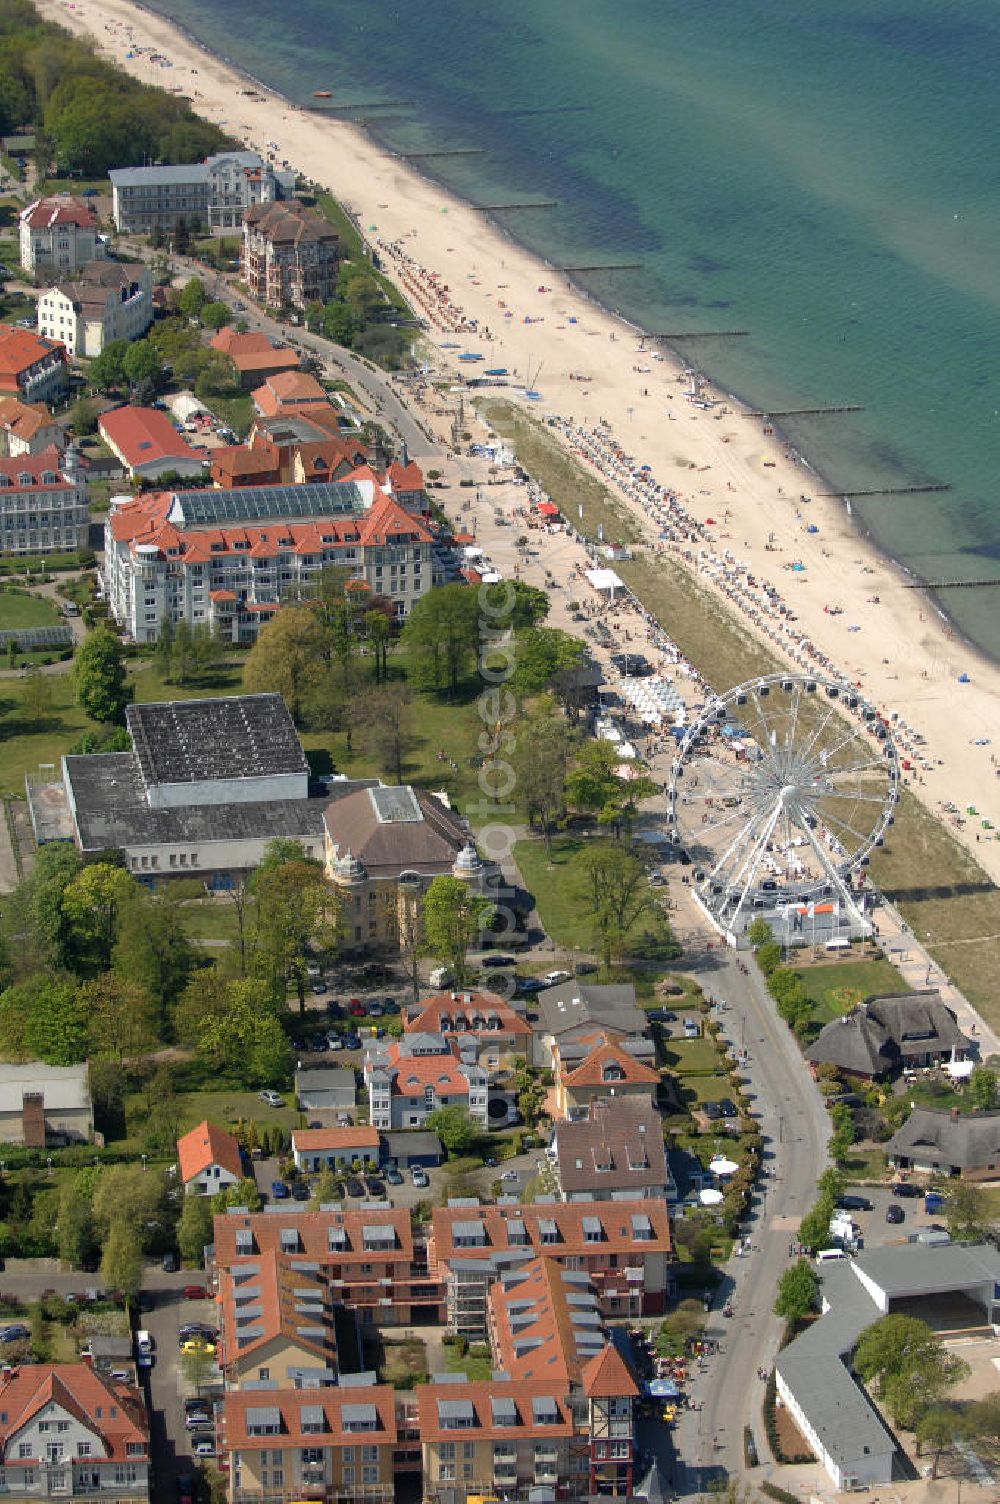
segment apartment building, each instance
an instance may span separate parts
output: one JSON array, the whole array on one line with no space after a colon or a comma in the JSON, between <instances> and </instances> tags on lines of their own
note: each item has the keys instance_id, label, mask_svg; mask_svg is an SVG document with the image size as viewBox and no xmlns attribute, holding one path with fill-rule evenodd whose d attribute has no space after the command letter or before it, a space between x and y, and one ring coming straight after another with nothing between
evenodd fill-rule
<instances>
[{"instance_id":1,"label":"apartment building","mask_svg":"<svg viewBox=\"0 0 1000 1504\"><path fill-rule=\"evenodd\" d=\"M226 355L232 362L243 390L253 390L269 377L286 370L296 371L299 366L299 356L290 347L276 345L268 336L260 332L240 332L228 325L213 336L210 342L212 348Z\"/></svg>"},{"instance_id":2,"label":"apartment building","mask_svg":"<svg viewBox=\"0 0 1000 1504\"><path fill-rule=\"evenodd\" d=\"M104 255L104 243L99 234L97 217L91 205L85 200L67 194L35 199L19 214L19 246L21 267L28 272L43 275L72 276L80 267Z\"/></svg>"},{"instance_id":3,"label":"apartment building","mask_svg":"<svg viewBox=\"0 0 1000 1504\"><path fill-rule=\"evenodd\" d=\"M453 1330L479 1340L487 1331L487 1297L492 1284L503 1274L543 1254L556 1259L568 1269L586 1271L593 1283L601 1312L608 1317L635 1318L663 1313L671 1283L671 1236L666 1203L638 1199L633 1201L560 1203L541 1200L529 1205L480 1205L476 1202L434 1209L427 1251L429 1272L444 1280L448 1324Z\"/></svg>"},{"instance_id":4,"label":"apartment building","mask_svg":"<svg viewBox=\"0 0 1000 1504\"><path fill-rule=\"evenodd\" d=\"M471 1050L461 1051L458 1044L430 1034L412 1034L366 1056L364 1069L369 1095L369 1120L376 1129L383 1131L408 1128L423 1129L430 1115L438 1109L454 1106L463 1107L482 1130L488 1128L488 1075L476 1062L475 1040L470 1040Z\"/></svg>"},{"instance_id":5,"label":"apartment building","mask_svg":"<svg viewBox=\"0 0 1000 1504\"><path fill-rule=\"evenodd\" d=\"M68 383L67 354L65 345L58 341L41 337L25 329L0 324L0 396L13 396L28 404L49 403L60 397L66 390Z\"/></svg>"},{"instance_id":6,"label":"apartment building","mask_svg":"<svg viewBox=\"0 0 1000 1504\"><path fill-rule=\"evenodd\" d=\"M46 337L63 341L70 355L92 358L100 355L106 345L115 340L133 341L146 332L153 320L152 283L150 269L143 263L125 263L114 261L90 261L83 265L71 281L62 281L42 292L39 298L37 318L39 332Z\"/></svg>"},{"instance_id":7,"label":"apartment building","mask_svg":"<svg viewBox=\"0 0 1000 1504\"><path fill-rule=\"evenodd\" d=\"M341 564L373 594L389 598L401 619L431 586L431 535L426 527L368 481L347 480L293 487L272 486L143 495L112 510L105 527L105 573L109 604L118 623L138 642L156 641L162 620L207 626L229 641L249 642L285 599L298 599L325 566Z\"/></svg>"},{"instance_id":8,"label":"apartment building","mask_svg":"<svg viewBox=\"0 0 1000 1504\"><path fill-rule=\"evenodd\" d=\"M307 1173L316 1173L326 1169L335 1170L349 1169L355 1163L377 1165L379 1161L381 1141L377 1129L372 1126L360 1125L344 1127L301 1129L293 1130L291 1137L293 1158L297 1169ZM337 1073L351 1077L350 1109L354 1108L354 1077L352 1071Z\"/></svg>"},{"instance_id":9,"label":"apartment building","mask_svg":"<svg viewBox=\"0 0 1000 1504\"><path fill-rule=\"evenodd\" d=\"M148 1421L140 1390L111 1380L84 1363L45 1364L4 1369L0 1377L0 1443L5 1497L22 1500L51 1500L82 1496L143 1504L149 1497L150 1445Z\"/></svg>"},{"instance_id":10,"label":"apartment building","mask_svg":"<svg viewBox=\"0 0 1000 1504\"><path fill-rule=\"evenodd\" d=\"M252 1258L237 1258L218 1272L219 1360L227 1390L314 1387L334 1382L338 1368L334 1299L331 1287L321 1272L306 1267L273 1250Z\"/></svg>"},{"instance_id":11,"label":"apartment building","mask_svg":"<svg viewBox=\"0 0 1000 1504\"><path fill-rule=\"evenodd\" d=\"M97 422L100 435L133 480L154 480L166 475L198 476L205 472L207 458L187 443L164 412L158 409L124 405L101 414Z\"/></svg>"},{"instance_id":12,"label":"apartment building","mask_svg":"<svg viewBox=\"0 0 1000 1504\"><path fill-rule=\"evenodd\" d=\"M22 454L15 459L0 459L0 555L30 555L75 552L87 547L89 527L85 476L78 452L71 448L63 456L53 447L35 455Z\"/></svg>"},{"instance_id":13,"label":"apartment building","mask_svg":"<svg viewBox=\"0 0 1000 1504\"><path fill-rule=\"evenodd\" d=\"M243 236L241 246L241 277L253 297L273 307L294 306L302 309L311 301L327 302L335 290L339 253L339 237L323 217L299 203L294 201L280 204L262 203L247 209L243 217Z\"/></svg>"},{"instance_id":14,"label":"apartment building","mask_svg":"<svg viewBox=\"0 0 1000 1504\"><path fill-rule=\"evenodd\" d=\"M404 1009L402 1016L404 1040L411 1035L439 1036L450 1044L460 1045L474 1040L478 1049L477 1061L483 1069L494 1073L510 1067L515 1056L527 1057L530 1052L531 1028L523 1016L497 995L486 991L449 991L436 994Z\"/></svg>"},{"instance_id":15,"label":"apartment building","mask_svg":"<svg viewBox=\"0 0 1000 1504\"><path fill-rule=\"evenodd\" d=\"M361 1325L441 1324L445 1314L443 1279L429 1273L425 1245L415 1237L407 1209L376 1206L347 1210L296 1211L279 1203L258 1214L234 1211L215 1219L215 1266L221 1271L237 1261L274 1253L281 1256L291 1268L314 1267L328 1284L332 1301L358 1313Z\"/></svg>"},{"instance_id":16,"label":"apartment building","mask_svg":"<svg viewBox=\"0 0 1000 1504\"><path fill-rule=\"evenodd\" d=\"M52 416L43 404L30 405L13 396L0 397L0 456L15 458L23 454L36 455L51 447L61 450L66 446L66 430L63 424Z\"/></svg>"},{"instance_id":17,"label":"apartment building","mask_svg":"<svg viewBox=\"0 0 1000 1504\"><path fill-rule=\"evenodd\" d=\"M658 1069L638 1058L611 1034L602 1032L595 1036L583 1059L578 1061L574 1058L564 1061L558 1041L553 1046L555 1082L552 1095L555 1115L560 1118L586 1117L593 1102L598 1099L627 1099L636 1097L654 1101L660 1087L661 1077Z\"/></svg>"},{"instance_id":18,"label":"apartment building","mask_svg":"<svg viewBox=\"0 0 1000 1504\"><path fill-rule=\"evenodd\" d=\"M345 1387L227 1394L224 1400L221 1439L229 1467L229 1504L279 1504L283 1500L322 1499L327 1504L391 1504L394 1499L394 1471L399 1438L396 1395L388 1385L350 1385Z\"/></svg>"},{"instance_id":19,"label":"apartment building","mask_svg":"<svg viewBox=\"0 0 1000 1504\"><path fill-rule=\"evenodd\" d=\"M172 230L181 219L216 233L239 229L246 212L251 206L269 202L294 190L294 174L276 169L254 152L240 150L215 154L201 163L113 169L110 173L115 224L120 232L147 234L157 230Z\"/></svg>"},{"instance_id":20,"label":"apartment building","mask_svg":"<svg viewBox=\"0 0 1000 1504\"><path fill-rule=\"evenodd\" d=\"M585 1117L557 1122L547 1151L562 1199L569 1201L593 1200L666 1199L671 1178L667 1167L662 1120L650 1097L640 1096L611 1099L597 1098L592 1101Z\"/></svg>"}]
</instances>

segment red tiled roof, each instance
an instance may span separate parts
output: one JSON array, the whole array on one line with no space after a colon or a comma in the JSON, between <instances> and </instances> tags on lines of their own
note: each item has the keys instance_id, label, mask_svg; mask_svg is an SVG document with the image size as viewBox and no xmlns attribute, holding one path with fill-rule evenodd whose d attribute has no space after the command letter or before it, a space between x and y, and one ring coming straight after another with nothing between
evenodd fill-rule
<instances>
[{"instance_id":1,"label":"red tiled roof","mask_svg":"<svg viewBox=\"0 0 1000 1504\"><path fill-rule=\"evenodd\" d=\"M399 492L413 492L422 491L424 486L423 475L420 467L414 462L410 460L405 467L394 460L388 468L387 475L394 491Z\"/></svg>"},{"instance_id":2,"label":"red tiled roof","mask_svg":"<svg viewBox=\"0 0 1000 1504\"><path fill-rule=\"evenodd\" d=\"M582 1372L582 1383L585 1394L589 1397L638 1397L639 1389L623 1358L614 1346L609 1344L585 1365Z\"/></svg>"},{"instance_id":3,"label":"red tiled roof","mask_svg":"<svg viewBox=\"0 0 1000 1504\"><path fill-rule=\"evenodd\" d=\"M380 1140L378 1130L367 1126L358 1126L324 1129L294 1130L291 1135L293 1152L318 1152L355 1149L378 1149Z\"/></svg>"},{"instance_id":4,"label":"red tiled roof","mask_svg":"<svg viewBox=\"0 0 1000 1504\"><path fill-rule=\"evenodd\" d=\"M409 1211L404 1208L387 1208L371 1206L363 1209L338 1211L282 1211L280 1217L268 1213L228 1214L214 1217L215 1260L218 1267L228 1266L238 1255L236 1233L250 1231L257 1254L281 1249L283 1229L296 1228L301 1245L300 1258L340 1265L377 1262L384 1257L397 1266L413 1258L413 1239ZM385 1252L364 1247L364 1227L392 1228L395 1236L395 1246L387 1245ZM331 1228L343 1228L345 1244L332 1250L328 1236Z\"/></svg>"},{"instance_id":5,"label":"red tiled roof","mask_svg":"<svg viewBox=\"0 0 1000 1504\"><path fill-rule=\"evenodd\" d=\"M520 1438L538 1438L569 1437L575 1430L567 1401L558 1392L557 1384L541 1381L521 1382L509 1380L503 1381L482 1381L458 1385L428 1384L419 1386L415 1392L419 1418L419 1433L422 1441L434 1443L447 1439L471 1441L478 1439L513 1442ZM441 1425L438 1402L450 1399L468 1400L473 1406L474 1422L473 1426ZM536 1398L553 1398L560 1418L554 1423L540 1423L534 1419L531 1401ZM490 1401L494 1398L514 1401L516 1424L512 1426L495 1424Z\"/></svg>"},{"instance_id":6,"label":"red tiled roof","mask_svg":"<svg viewBox=\"0 0 1000 1504\"><path fill-rule=\"evenodd\" d=\"M51 426L62 429L63 425L49 413L44 404L27 404L12 396L2 396L0 400L0 427L29 442L39 430Z\"/></svg>"},{"instance_id":7,"label":"red tiled roof","mask_svg":"<svg viewBox=\"0 0 1000 1504\"><path fill-rule=\"evenodd\" d=\"M213 602L220 603L228 602L236 600L236 596L234 591L224 589L210 590L210 598Z\"/></svg>"},{"instance_id":8,"label":"red tiled roof","mask_svg":"<svg viewBox=\"0 0 1000 1504\"><path fill-rule=\"evenodd\" d=\"M605 1202L579 1201L564 1203L521 1205L510 1209L486 1205L475 1208L436 1207L432 1214L432 1239L435 1259L443 1261L484 1258L483 1246L454 1246L453 1223L474 1219L484 1224L487 1251L504 1251L520 1248L523 1254L544 1253L561 1258L596 1253L621 1255L669 1252L672 1248L667 1203L658 1199ZM652 1239L636 1239L631 1217L647 1217L652 1228ZM583 1217L593 1217L601 1226L601 1239L593 1243L584 1236ZM539 1222L555 1222L559 1235L556 1243L543 1243ZM526 1245L511 1241L509 1224L512 1220L523 1227L528 1241Z\"/></svg>"},{"instance_id":9,"label":"red tiled roof","mask_svg":"<svg viewBox=\"0 0 1000 1504\"><path fill-rule=\"evenodd\" d=\"M10 1441L49 1403L63 1408L101 1438L110 1459L124 1462L130 1444L149 1450L149 1428L143 1404L136 1390L109 1381L84 1363L27 1365L0 1380L0 1441L5 1467L32 1465L31 1459L17 1459L11 1455Z\"/></svg>"},{"instance_id":10,"label":"red tiled roof","mask_svg":"<svg viewBox=\"0 0 1000 1504\"><path fill-rule=\"evenodd\" d=\"M365 1445L369 1446L394 1445L397 1439L395 1400L395 1391L385 1384L353 1388L327 1387L307 1390L245 1391L227 1394L224 1401L223 1430L226 1449L248 1450L281 1447ZM247 1412L263 1407L280 1411L281 1423L280 1435L253 1435L247 1431ZM377 1417L375 1430L347 1430L342 1419L344 1407L374 1405ZM303 1429L301 1410L322 1408L325 1420L322 1434Z\"/></svg>"},{"instance_id":11,"label":"red tiled roof","mask_svg":"<svg viewBox=\"0 0 1000 1504\"><path fill-rule=\"evenodd\" d=\"M273 1251L250 1260L238 1260L220 1272L218 1297L224 1369L238 1365L241 1359L253 1356L260 1347L282 1336L289 1342L322 1359L325 1366L336 1367L335 1329L327 1305L319 1322L310 1314L308 1319L296 1307L299 1302L296 1292L305 1288L322 1303L326 1283L316 1274L293 1267L292 1261ZM244 1303L250 1293L249 1286L254 1288L253 1303L258 1310L253 1323L253 1336L238 1328L237 1315L242 1316L243 1306L237 1307L237 1292ZM317 1326L323 1327L322 1338L312 1331Z\"/></svg>"},{"instance_id":12,"label":"red tiled roof","mask_svg":"<svg viewBox=\"0 0 1000 1504\"><path fill-rule=\"evenodd\" d=\"M576 1068L564 1074L562 1083L570 1088L610 1085L648 1084L659 1085L660 1077L657 1071L643 1064L608 1040L605 1035L603 1042L595 1047ZM605 1070L609 1067L616 1072L614 1081L605 1078Z\"/></svg>"},{"instance_id":13,"label":"red tiled roof","mask_svg":"<svg viewBox=\"0 0 1000 1504\"><path fill-rule=\"evenodd\" d=\"M425 526L390 497L383 496L377 498L362 520L361 545L383 545L394 542L427 543L431 542L431 535Z\"/></svg>"},{"instance_id":14,"label":"red tiled roof","mask_svg":"<svg viewBox=\"0 0 1000 1504\"><path fill-rule=\"evenodd\" d=\"M203 456L189 446L161 411L139 407L123 406L100 415L98 425L104 438L130 469L154 461L178 458L203 462Z\"/></svg>"},{"instance_id":15,"label":"red tiled roof","mask_svg":"<svg viewBox=\"0 0 1000 1504\"><path fill-rule=\"evenodd\" d=\"M0 475L6 478L8 485L5 489L29 488L33 490L67 490L70 484L61 473L61 454L55 446L51 445L36 455L23 454L16 457L0 459ZM55 476L55 480L43 483L40 477L49 472ZM22 476L28 477L26 481L21 480Z\"/></svg>"},{"instance_id":16,"label":"red tiled roof","mask_svg":"<svg viewBox=\"0 0 1000 1504\"><path fill-rule=\"evenodd\" d=\"M264 416L273 416L291 407L303 407L308 411L314 406L330 406L327 394L315 377L297 370L286 370L269 377L252 395L257 410Z\"/></svg>"},{"instance_id":17,"label":"red tiled roof","mask_svg":"<svg viewBox=\"0 0 1000 1504\"><path fill-rule=\"evenodd\" d=\"M185 1184L211 1165L218 1165L238 1178L243 1174L243 1167L239 1146L232 1134L205 1120L177 1141L177 1148L181 1180Z\"/></svg>"},{"instance_id":18,"label":"red tiled roof","mask_svg":"<svg viewBox=\"0 0 1000 1504\"><path fill-rule=\"evenodd\" d=\"M41 337L27 330L0 325L0 383L15 377L54 353L66 361L66 348L62 342Z\"/></svg>"},{"instance_id":19,"label":"red tiled roof","mask_svg":"<svg viewBox=\"0 0 1000 1504\"><path fill-rule=\"evenodd\" d=\"M34 229L40 229L58 225L74 224L80 227L96 228L97 221L95 212L85 201L66 195L35 199L19 215L20 222Z\"/></svg>"},{"instance_id":20,"label":"red tiled roof","mask_svg":"<svg viewBox=\"0 0 1000 1504\"><path fill-rule=\"evenodd\" d=\"M473 1034L486 1039L502 1035L531 1036L531 1027L502 998L489 992L442 992L423 1000L418 1014L403 1017L403 1032L440 1033L464 1035ZM458 1016L465 1020L465 1027L459 1031L455 1027L455 1021ZM501 1027L489 1028L490 1017L498 1018ZM449 1027L446 1032L441 1025L442 1016L449 1019ZM481 1019L479 1027L473 1027L473 1019Z\"/></svg>"},{"instance_id":21,"label":"red tiled roof","mask_svg":"<svg viewBox=\"0 0 1000 1504\"><path fill-rule=\"evenodd\" d=\"M263 477L263 483L276 482L280 471L280 454L276 445L266 442L251 448L241 445L221 446L211 451L211 471L213 478L220 477L230 481L238 480L240 484L252 484L255 477Z\"/></svg>"},{"instance_id":22,"label":"red tiled roof","mask_svg":"<svg viewBox=\"0 0 1000 1504\"><path fill-rule=\"evenodd\" d=\"M451 1053L427 1056L400 1057L398 1043L393 1042L387 1053L390 1067L395 1073L393 1092L406 1097L423 1096L426 1085L434 1086L439 1095L452 1096L468 1095L469 1082L461 1072L459 1059Z\"/></svg>"}]
</instances>

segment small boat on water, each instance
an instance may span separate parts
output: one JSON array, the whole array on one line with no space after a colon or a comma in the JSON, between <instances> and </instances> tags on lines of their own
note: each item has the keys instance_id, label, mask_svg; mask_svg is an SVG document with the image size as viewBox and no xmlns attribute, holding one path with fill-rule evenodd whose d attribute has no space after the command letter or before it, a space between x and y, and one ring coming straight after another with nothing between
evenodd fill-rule
<instances>
[{"instance_id":1,"label":"small boat on water","mask_svg":"<svg viewBox=\"0 0 1000 1504\"><path fill-rule=\"evenodd\" d=\"M318 90L313 92L313 97L320 99L327 99L332 97L332 91L328 90Z\"/></svg>"}]
</instances>

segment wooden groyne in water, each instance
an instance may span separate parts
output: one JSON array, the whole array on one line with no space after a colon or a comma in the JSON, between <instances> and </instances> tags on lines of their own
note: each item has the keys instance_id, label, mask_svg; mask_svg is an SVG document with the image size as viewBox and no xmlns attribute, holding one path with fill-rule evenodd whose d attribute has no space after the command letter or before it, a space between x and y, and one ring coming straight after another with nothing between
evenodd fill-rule
<instances>
[{"instance_id":1,"label":"wooden groyne in water","mask_svg":"<svg viewBox=\"0 0 1000 1504\"><path fill-rule=\"evenodd\" d=\"M598 272L612 272L632 270L639 270L643 267L641 262L610 262L603 263L554 266L551 270L564 275L569 275Z\"/></svg>"},{"instance_id":2,"label":"wooden groyne in water","mask_svg":"<svg viewBox=\"0 0 1000 1504\"><path fill-rule=\"evenodd\" d=\"M460 157L485 154L486 148L454 148L452 149L428 150L413 152L404 152L396 154L403 160L422 160L436 158Z\"/></svg>"},{"instance_id":3,"label":"wooden groyne in water","mask_svg":"<svg viewBox=\"0 0 1000 1504\"><path fill-rule=\"evenodd\" d=\"M859 412L864 410L860 404L844 404L838 405L781 410L749 410L744 416L755 418L774 419L807 416L833 415ZM825 493L826 494L847 494L858 495L867 493L853 492Z\"/></svg>"},{"instance_id":4,"label":"wooden groyne in water","mask_svg":"<svg viewBox=\"0 0 1000 1504\"><path fill-rule=\"evenodd\" d=\"M913 485L901 487L870 488L860 490L846 489L816 493L826 498L847 497L853 498L918 494L951 491L950 483L934 483L936 484Z\"/></svg>"},{"instance_id":5,"label":"wooden groyne in water","mask_svg":"<svg viewBox=\"0 0 1000 1504\"><path fill-rule=\"evenodd\" d=\"M305 106L308 111L326 114L346 112L360 111L414 109L414 101L363 101L352 103L320 103L314 102Z\"/></svg>"},{"instance_id":6,"label":"wooden groyne in water","mask_svg":"<svg viewBox=\"0 0 1000 1504\"><path fill-rule=\"evenodd\" d=\"M751 331L743 329L717 330L665 332L646 333L643 337L650 340L671 341L678 341L711 338L731 338L748 337Z\"/></svg>"},{"instance_id":7,"label":"wooden groyne in water","mask_svg":"<svg viewBox=\"0 0 1000 1504\"><path fill-rule=\"evenodd\" d=\"M902 588L913 589L939 590L965 588L972 588L995 587L1000 586L1000 577L981 580L956 580L914 581L903 582Z\"/></svg>"},{"instance_id":8,"label":"wooden groyne in water","mask_svg":"<svg viewBox=\"0 0 1000 1504\"><path fill-rule=\"evenodd\" d=\"M478 212L488 212L492 213L509 211L533 209L545 209L557 207L560 201L553 199L518 202L512 202L492 204L478 204L469 206Z\"/></svg>"}]
</instances>

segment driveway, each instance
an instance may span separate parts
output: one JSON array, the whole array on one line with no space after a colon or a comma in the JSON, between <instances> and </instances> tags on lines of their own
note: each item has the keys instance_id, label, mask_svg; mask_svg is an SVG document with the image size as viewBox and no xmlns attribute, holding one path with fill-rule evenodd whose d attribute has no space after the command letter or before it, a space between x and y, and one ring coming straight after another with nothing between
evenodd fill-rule
<instances>
[{"instance_id":1,"label":"driveway","mask_svg":"<svg viewBox=\"0 0 1000 1504\"><path fill-rule=\"evenodd\" d=\"M198 1275L188 1270L169 1276L158 1270L143 1292L143 1306L139 1321L154 1339L156 1358L148 1380L154 1477L153 1493L156 1504L169 1504L176 1499L176 1479L179 1474L192 1471L195 1465L191 1453L189 1437L184 1424L183 1398L194 1392L182 1375L179 1348L179 1328L187 1322L202 1321L214 1327L217 1323L215 1302L183 1300L180 1292L183 1285L201 1282Z\"/></svg>"}]
</instances>

